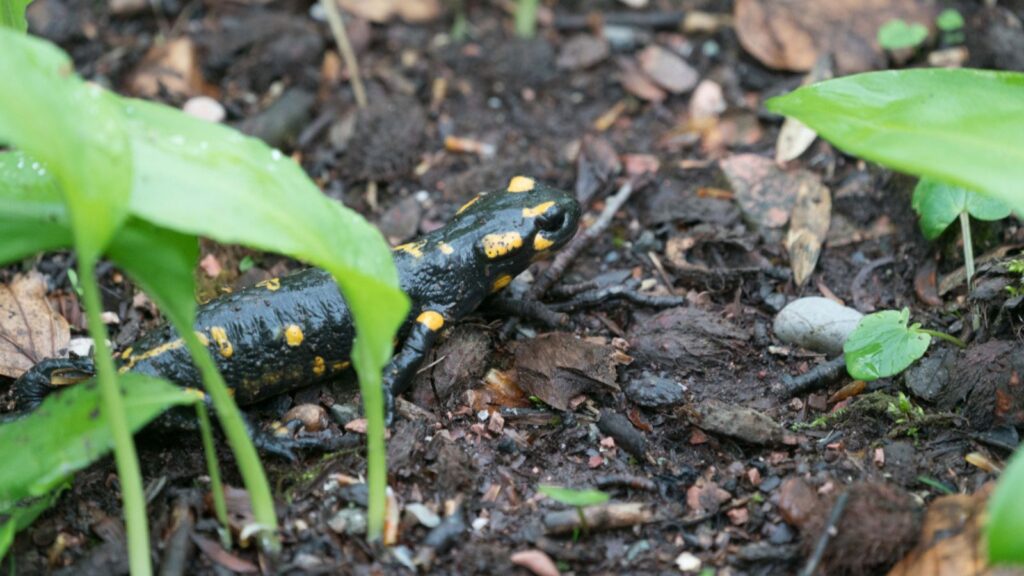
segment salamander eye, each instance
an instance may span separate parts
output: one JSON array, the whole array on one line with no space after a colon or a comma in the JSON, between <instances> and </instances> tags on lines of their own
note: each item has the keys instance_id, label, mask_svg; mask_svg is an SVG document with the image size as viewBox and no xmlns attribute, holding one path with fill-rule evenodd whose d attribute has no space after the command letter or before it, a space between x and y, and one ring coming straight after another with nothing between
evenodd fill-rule
<instances>
[{"instance_id":1,"label":"salamander eye","mask_svg":"<svg viewBox=\"0 0 1024 576\"><path fill-rule=\"evenodd\" d=\"M541 230L552 232L560 230L564 224L566 215L562 208L557 206L549 209L545 212L537 217L537 224Z\"/></svg>"}]
</instances>

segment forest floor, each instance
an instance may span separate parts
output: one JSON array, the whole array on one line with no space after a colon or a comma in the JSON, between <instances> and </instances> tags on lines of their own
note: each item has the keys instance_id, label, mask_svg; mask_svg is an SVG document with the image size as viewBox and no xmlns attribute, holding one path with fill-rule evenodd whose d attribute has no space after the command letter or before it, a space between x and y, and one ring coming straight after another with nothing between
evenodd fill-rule
<instances>
[{"instance_id":1,"label":"forest floor","mask_svg":"<svg viewBox=\"0 0 1024 576\"><path fill-rule=\"evenodd\" d=\"M513 34L513 1L466 2L465 39L454 39L451 6L410 0L341 1L370 104L358 111L347 72L318 4L307 1L37 0L30 6L30 30L69 51L81 76L124 94L156 100L222 121L268 142L299 162L329 196L360 212L396 244L443 225L465 201L520 174L575 192L590 228L617 194L632 194L542 301L569 314L558 328L529 317L514 320L490 305L449 329L412 388L389 439L390 484L398 520L393 548L371 547L358 531L365 518L364 445L332 454L304 454L299 464L266 459L282 522L284 555L274 564L250 548L223 550L206 497L209 485L198 435L138 437L156 561L170 573L249 572L387 574L418 570L442 574L543 574L548 560L564 574L795 574L812 562L820 574L884 574L917 545L926 508L945 493L959 493L964 517L972 518L1014 445L1022 392L1004 387L1021 356L1019 299L1008 298L1006 261L1020 251L1024 235L1016 219L975 224L975 251L982 262L970 300L964 290L958 228L931 243L923 238L910 203L915 180L844 155L819 138L802 153L778 138L783 119L766 111L764 102L813 78L950 59L964 66L1024 70L1024 3L949 2L964 16L963 42L944 46L934 25L938 7L909 0L812 2L718 1L563 2L541 5L536 38L522 39ZM903 376L854 384L844 371L794 393L786 384L831 357L781 341L772 326L784 305L805 296L824 296L863 313L908 307L915 322L965 338L966 350L934 343L924 361ZM11 554L16 573L111 574L127 569L114 461L108 457L80 474L54 507L18 536ZM205 242L198 277L203 299L302 267L278 256ZM150 302L115 270L107 268L102 279L113 344L120 350L161 321ZM339 435L353 416L355 385L347 378L293 392L258 407L256 422L268 422L296 404L325 407ZM58 252L0 271L1 282L30 267L45 275L50 299L82 336L84 320L67 273L74 255ZM884 54L874 40L878 26L896 17L925 23L931 35L916 54ZM579 528L576 512L539 493L540 484L601 489L612 497ZM785 231L799 225L817 233L824 246L816 261L789 257ZM635 290L644 298L579 302L574 289L619 287ZM829 201L798 221L790 214L808 188ZM510 287L519 294L550 264L542 261ZM219 450L228 484L241 485L229 450ZM232 494L233 517L245 524L244 492ZM813 270L802 285L793 276L800 265ZM799 158L776 162L777 150Z\"/></svg>"}]
</instances>

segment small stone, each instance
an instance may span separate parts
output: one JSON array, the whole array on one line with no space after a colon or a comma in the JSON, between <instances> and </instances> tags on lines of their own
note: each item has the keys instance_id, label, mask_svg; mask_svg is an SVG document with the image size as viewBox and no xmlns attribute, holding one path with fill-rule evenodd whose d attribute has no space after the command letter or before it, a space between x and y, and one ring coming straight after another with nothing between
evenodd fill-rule
<instances>
[{"instance_id":1,"label":"small stone","mask_svg":"<svg viewBox=\"0 0 1024 576\"><path fill-rule=\"evenodd\" d=\"M428 528L433 528L441 524L441 518L434 512L421 503L413 503L406 506L405 510L415 518L422 525Z\"/></svg>"},{"instance_id":2,"label":"small stone","mask_svg":"<svg viewBox=\"0 0 1024 576\"><path fill-rule=\"evenodd\" d=\"M645 372L639 379L631 379L624 385L624 391L627 397L635 403L646 408L653 408L673 406L683 402L686 388L674 380Z\"/></svg>"},{"instance_id":3,"label":"small stone","mask_svg":"<svg viewBox=\"0 0 1024 576\"><path fill-rule=\"evenodd\" d=\"M950 376L956 365L957 354L955 350L940 349L909 368L904 372L904 379L912 394L916 397L928 402L935 402L940 399L950 382Z\"/></svg>"},{"instance_id":4,"label":"small stone","mask_svg":"<svg viewBox=\"0 0 1024 576\"><path fill-rule=\"evenodd\" d=\"M682 552L675 560L675 564L680 571L687 572L695 572L700 570L702 566L702 561L698 557L691 553L687 552Z\"/></svg>"},{"instance_id":5,"label":"small stone","mask_svg":"<svg viewBox=\"0 0 1024 576\"><path fill-rule=\"evenodd\" d=\"M361 415L357 407L347 404L335 404L330 407L329 411L331 417L339 426L343 427L349 423L359 418Z\"/></svg>"},{"instance_id":6,"label":"small stone","mask_svg":"<svg viewBox=\"0 0 1024 576\"><path fill-rule=\"evenodd\" d=\"M780 489L778 499L778 511L787 523L798 528L802 527L811 517L820 506L819 498L815 492L808 484L798 477L790 477L785 480Z\"/></svg>"},{"instance_id":7,"label":"small stone","mask_svg":"<svg viewBox=\"0 0 1024 576\"><path fill-rule=\"evenodd\" d=\"M300 404L290 409L283 417L283 421L288 422L294 420L300 421L305 429L310 432L319 432L327 427L327 419L326 412L320 405L305 403L307 404Z\"/></svg>"},{"instance_id":8,"label":"small stone","mask_svg":"<svg viewBox=\"0 0 1024 576\"><path fill-rule=\"evenodd\" d=\"M352 535L360 535L366 533L366 514L362 509L354 508L346 508L338 511L332 518L327 521L329 527L335 532L339 534Z\"/></svg>"},{"instance_id":9,"label":"small stone","mask_svg":"<svg viewBox=\"0 0 1024 576\"><path fill-rule=\"evenodd\" d=\"M860 321L863 316L860 312L823 297L806 297L793 301L779 312L775 319L773 327L777 337L786 343L800 346L814 351L837 354L842 352L844 342Z\"/></svg>"},{"instance_id":10,"label":"small stone","mask_svg":"<svg viewBox=\"0 0 1024 576\"><path fill-rule=\"evenodd\" d=\"M199 96L188 99L183 106L183 111L190 115L212 123L218 123L223 122L226 117L226 112L223 106L216 100L207 96Z\"/></svg>"}]
</instances>

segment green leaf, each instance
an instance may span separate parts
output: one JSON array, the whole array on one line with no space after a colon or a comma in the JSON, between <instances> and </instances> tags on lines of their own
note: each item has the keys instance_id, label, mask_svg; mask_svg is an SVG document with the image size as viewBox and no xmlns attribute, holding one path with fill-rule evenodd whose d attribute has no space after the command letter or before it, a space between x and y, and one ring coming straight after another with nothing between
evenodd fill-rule
<instances>
[{"instance_id":1,"label":"green leaf","mask_svg":"<svg viewBox=\"0 0 1024 576\"><path fill-rule=\"evenodd\" d=\"M879 28L877 35L877 39L882 48L889 50L896 50L915 47L919 45L927 38L928 32L926 27L919 23L909 24L901 19L894 19L887 22Z\"/></svg>"},{"instance_id":2,"label":"green leaf","mask_svg":"<svg viewBox=\"0 0 1024 576\"><path fill-rule=\"evenodd\" d=\"M333 274L352 310L358 336L352 355L356 369L378 375L390 356L394 334L407 315L408 300L400 290L390 250L379 232L354 212L322 195L297 163L256 139L247 137L229 128L199 120L167 107L138 100L123 100L122 106L136 164L131 209L133 214L160 226L229 243L239 243L265 250L285 253L325 269Z\"/></svg>"},{"instance_id":3,"label":"green leaf","mask_svg":"<svg viewBox=\"0 0 1024 576\"><path fill-rule=\"evenodd\" d=\"M1024 564L1024 498L1020 498L1024 490L1024 450L1018 449L1016 453L1003 473L988 503L988 521L985 529L988 546L989 561L993 564L1002 564L1007 563Z\"/></svg>"},{"instance_id":4,"label":"green leaf","mask_svg":"<svg viewBox=\"0 0 1024 576\"><path fill-rule=\"evenodd\" d=\"M870 381L898 374L926 353L931 341L931 336L918 330L917 326L908 326L910 311L905 308L900 311L888 310L866 315L844 342L844 353L848 372L855 379Z\"/></svg>"},{"instance_id":5,"label":"green leaf","mask_svg":"<svg viewBox=\"0 0 1024 576\"><path fill-rule=\"evenodd\" d=\"M109 428L100 416L100 392L91 381L49 396L38 409L23 418L0 426L0 460L18 464L0 467L0 507L28 498L44 495L70 474L86 466L111 450L113 442ZM128 373L120 377L129 425L134 433L169 407L196 402L196 395L166 381L143 375Z\"/></svg>"},{"instance_id":6,"label":"green leaf","mask_svg":"<svg viewBox=\"0 0 1024 576\"><path fill-rule=\"evenodd\" d=\"M0 143L20 148L39 161L38 173L54 173L58 187L70 208L76 247L85 259L94 259L101 253L127 216L132 168L130 149L122 127L120 113L100 87L87 84L72 73L72 65L66 54L51 44L5 28L0 28L0 77L17 82L17 89L0 90Z\"/></svg>"},{"instance_id":7,"label":"green leaf","mask_svg":"<svg viewBox=\"0 0 1024 576\"><path fill-rule=\"evenodd\" d=\"M936 24L939 29L945 32L953 32L962 29L965 23L961 14L956 9L948 8L943 10L936 19Z\"/></svg>"},{"instance_id":8,"label":"green leaf","mask_svg":"<svg viewBox=\"0 0 1024 576\"><path fill-rule=\"evenodd\" d=\"M28 24L24 14L29 3L33 0L0 0L0 27L6 27L22 33L27 32Z\"/></svg>"},{"instance_id":9,"label":"green leaf","mask_svg":"<svg viewBox=\"0 0 1024 576\"><path fill-rule=\"evenodd\" d=\"M923 177L915 188L912 200L912 207L920 216L920 224L923 234L930 240L936 238L964 212L977 219L988 221L997 220L1010 216L1011 210L1000 200L966 190L957 186L936 181Z\"/></svg>"},{"instance_id":10,"label":"green leaf","mask_svg":"<svg viewBox=\"0 0 1024 576\"><path fill-rule=\"evenodd\" d=\"M68 214L52 174L40 175L33 165L39 165L20 151L0 153L0 238L0 264L12 262L36 253L71 246L72 238ZM129 274L154 300L166 315L175 315L186 325L191 324L195 309L193 273L198 256L198 244L195 237L170 231L136 218L130 218L108 247L108 255Z\"/></svg>"},{"instance_id":11,"label":"green leaf","mask_svg":"<svg viewBox=\"0 0 1024 576\"><path fill-rule=\"evenodd\" d=\"M567 505L575 507L581 507L601 504L610 500L610 495L602 491L593 489L578 490L552 485L542 484L538 486L538 491L554 500Z\"/></svg>"},{"instance_id":12,"label":"green leaf","mask_svg":"<svg viewBox=\"0 0 1024 576\"><path fill-rule=\"evenodd\" d=\"M966 69L915 69L911 70L875 72L844 77L801 88L787 95L769 100L766 105L772 111L797 118L844 151L904 172L943 181L999 198L1019 213L1024 213L1024 113L1024 74Z\"/></svg>"},{"instance_id":13,"label":"green leaf","mask_svg":"<svg viewBox=\"0 0 1024 576\"><path fill-rule=\"evenodd\" d=\"M59 497L65 487L69 486L71 482L67 482L65 486L61 486L39 497L33 498L28 498L13 505L0 509L0 561L4 558L10 546L13 542L15 534L27 527L43 512L52 506Z\"/></svg>"}]
</instances>

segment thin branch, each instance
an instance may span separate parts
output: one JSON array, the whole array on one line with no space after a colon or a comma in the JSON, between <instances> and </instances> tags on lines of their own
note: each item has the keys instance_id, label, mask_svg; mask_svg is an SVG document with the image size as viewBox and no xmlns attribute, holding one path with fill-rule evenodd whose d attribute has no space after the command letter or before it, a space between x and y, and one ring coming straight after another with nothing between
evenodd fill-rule
<instances>
[{"instance_id":1,"label":"thin branch","mask_svg":"<svg viewBox=\"0 0 1024 576\"><path fill-rule=\"evenodd\" d=\"M346 65L358 107L367 108L367 99L365 89L362 83L357 58L347 35L341 14L337 7L336 0L319 0L323 7L333 36Z\"/></svg>"}]
</instances>

